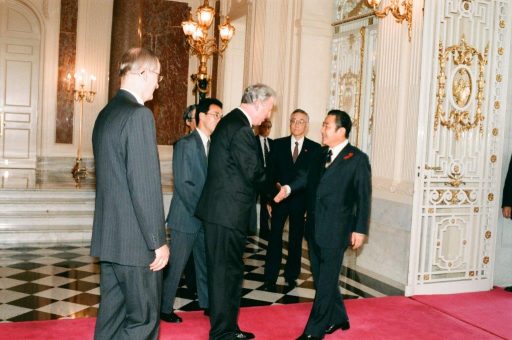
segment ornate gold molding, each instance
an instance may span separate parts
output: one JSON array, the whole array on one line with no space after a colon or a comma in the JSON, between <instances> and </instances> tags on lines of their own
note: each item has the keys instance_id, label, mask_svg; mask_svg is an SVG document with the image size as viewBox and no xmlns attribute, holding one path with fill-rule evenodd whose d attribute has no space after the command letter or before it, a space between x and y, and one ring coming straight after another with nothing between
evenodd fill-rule
<instances>
[{"instance_id":1,"label":"ornate gold molding","mask_svg":"<svg viewBox=\"0 0 512 340\"><path fill-rule=\"evenodd\" d=\"M479 126L480 133L483 133L483 127L482 122L485 118L482 112L484 97L485 75L485 65L487 64L488 44L483 54L471 46L466 43L464 36L462 36L460 44L451 46L445 49L442 42L439 43L438 55L439 67L437 97L437 103L434 121L434 130L437 131L439 124L446 127L454 132L456 140L459 140L462 133ZM474 82L471 67L476 58L478 65L478 78L476 81L476 95L474 92ZM449 107L450 109L449 115L443 109L447 93L446 86L450 86L450 90L451 98ZM446 69L447 63L451 60L455 66L451 72L450 78L451 84L447 84L448 78ZM476 100L476 109L473 115L469 112L472 100Z\"/></svg>"}]
</instances>

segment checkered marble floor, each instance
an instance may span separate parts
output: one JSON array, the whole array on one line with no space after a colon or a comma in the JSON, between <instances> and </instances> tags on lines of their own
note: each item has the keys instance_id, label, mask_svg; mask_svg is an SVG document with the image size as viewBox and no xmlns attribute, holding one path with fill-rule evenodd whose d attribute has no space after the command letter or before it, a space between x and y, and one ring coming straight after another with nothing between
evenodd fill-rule
<instances>
[{"instance_id":1,"label":"checkered marble floor","mask_svg":"<svg viewBox=\"0 0 512 340\"><path fill-rule=\"evenodd\" d=\"M9 246L0 247L0 321L23 321L86 317L96 316L100 298L99 283L99 265L97 259L89 256L89 245L80 244L58 245L41 245L37 245L17 247ZM244 256L245 268L241 307L277 304L284 304L313 301L314 295L313 282L305 250L302 261L302 272L299 278L297 287L292 289L284 284L284 279L280 275L275 292L262 290L263 282L264 261L267 242L255 236L248 238ZM343 267L340 283L341 291L346 299L390 295L403 295L402 291L372 278L345 267ZM183 283L178 291L175 306L176 310L187 311L199 309L195 294L190 292ZM285 252L283 261L287 258Z\"/></svg>"}]
</instances>

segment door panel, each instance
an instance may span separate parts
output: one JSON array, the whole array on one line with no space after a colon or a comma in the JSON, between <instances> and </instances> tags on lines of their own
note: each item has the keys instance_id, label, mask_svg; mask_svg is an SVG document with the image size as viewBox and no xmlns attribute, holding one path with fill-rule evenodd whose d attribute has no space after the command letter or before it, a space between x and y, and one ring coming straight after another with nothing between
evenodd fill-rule
<instances>
[{"instance_id":1,"label":"door panel","mask_svg":"<svg viewBox=\"0 0 512 340\"><path fill-rule=\"evenodd\" d=\"M40 48L40 29L37 19L32 11L19 1L9 0L0 2L0 69L6 72L0 72L0 123L2 123L0 137L0 167L11 167L36 168L36 152L39 72L40 64L39 52Z\"/></svg>"}]
</instances>

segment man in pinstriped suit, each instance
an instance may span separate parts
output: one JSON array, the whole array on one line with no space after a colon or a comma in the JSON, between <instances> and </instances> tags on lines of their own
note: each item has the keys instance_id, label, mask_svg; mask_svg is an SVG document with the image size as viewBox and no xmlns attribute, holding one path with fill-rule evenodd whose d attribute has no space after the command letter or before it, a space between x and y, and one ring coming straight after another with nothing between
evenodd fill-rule
<instances>
[{"instance_id":1,"label":"man in pinstriped suit","mask_svg":"<svg viewBox=\"0 0 512 340\"><path fill-rule=\"evenodd\" d=\"M96 171L96 195L91 250L91 255L100 258L100 305L95 330L95 339L157 339L159 328L159 311L162 283L162 270L168 262L169 254L164 227L164 215L159 160L153 114L143 103L151 99L161 79L159 59L150 51L140 48L132 48L123 55L120 66L121 88L97 117L93 131L93 147Z\"/></svg>"}]
</instances>

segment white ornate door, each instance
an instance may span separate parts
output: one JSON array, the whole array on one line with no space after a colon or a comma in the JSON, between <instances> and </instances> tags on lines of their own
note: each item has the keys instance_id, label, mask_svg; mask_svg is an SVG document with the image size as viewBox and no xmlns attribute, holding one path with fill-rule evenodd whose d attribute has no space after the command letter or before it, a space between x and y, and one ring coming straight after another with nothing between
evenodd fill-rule
<instances>
[{"instance_id":1,"label":"white ornate door","mask_svg":"<svg viewBox=\"0 0 512 340\"><path fill-rule=\"evenodd\" d=\"M422 87L420 97L420 106L417 165L417 178L415 184L414 207L408 282L405 295L429 294L486 290L492 288L496 225L499 208L503 131L509 61L510 21L510 4L504 0L446 0L442 1L425 1L425 20L423 43Z\"/></svg>"},{"instance_id":2,"label":"white ornate door","mask_svg":"<svg viewBox=\"0 0 512 340\"><path fill-rule=\"evenodd\" d=\"M377 24L373 15L364 13L370 9L363 8L353 13L357 19L352 19L348 16L353 10L358 10L356 2L350 3L344 2L345 7L339 5L339 11L345 11L345 15L341 12L337 16L342 19L336 27L332 45L331 82L331 91L329 101L329 107L345 111L352 117L353 127L350 136L350 142L370 155L371 151L371 134L374 108L373 101L375 89L375 52L377 37ZM362 10L364 17L359 19Z\"/></svg>"},{"instance_id":3,"label":"white ornate door","mask_svg":"<svg viewBox=\"0 0 512 340\"><path fill-rule=\"evenodd\" d=\"M36 147L39 73L40 63L39 57L40 51L40 27L36 17L25 5L18 1L10 0L0 2L0 153L0 167L36 168Z\"/></svg>"}]
</instances>

